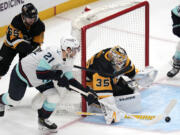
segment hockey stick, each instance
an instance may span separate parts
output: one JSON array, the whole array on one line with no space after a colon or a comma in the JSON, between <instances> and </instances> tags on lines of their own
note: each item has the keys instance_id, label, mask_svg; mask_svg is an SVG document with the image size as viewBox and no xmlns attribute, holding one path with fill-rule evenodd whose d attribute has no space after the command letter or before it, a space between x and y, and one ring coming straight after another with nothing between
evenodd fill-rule
<instances>
[{"instance_id":1,"label":"hockey stick","mask_svg":"<svg viewBox=\"0 0 180 135\"><path fill-rule=\"evenodd\" d=\"M137 114L133 114L131 115L137 118L135 119L147 120L151 120L155 119L156 116L154 115L147 115ZM95 116L103 116L105 115L101 113L97 113L85 112L76 112L76 114L81 115ZM124 118L127 119L132 119L127 115L125 115Z\"/></svg>"},{"instance_id":2,"label":"hockey stick","mask_svg":"<svg viewBox=\"0 0 180 135\"><path fill-rule=\"evenodd\" d=\"M89 68L82 67L75 65L72 67L76 68L90 72L95 73L101 74L105 76L112 77L113 77L113 74L106 73L92 69L87 69Z\"/></svg>"},{"instance_id":3,"label":"hockey stick","mask_svg":"<svg viewBox=\"0 0 180 135\"><path fill-rule=\"evenodd\" d=\"M74 68L76 68L90 72L95 73L102 74L100 75L111 77L113 78L122 74L123 74L131 69L131 67L130 66L119 71L112 74L106 73L92 69L87 69L89 68L82 67L75 65L74 64Z\"/></svg>"},{"instance_id":4,"label":"hockey stick","mask_svg":"<svg viewBox=\"0 0 180 135\"><path fill-rule=\"evenodd\" d=\"M115 111L118 111L124 114L124 116L126 115L135 120L138 122L139 122L144 125L149 126L150 126L157 123L167 116L169 115L169 114L177 103L177 101L178 100L175 99L171 100L167 107L166 107L164 112L161 114L156 116L154 120L153 118L153 120L149 122L145 122L139 119L138 119L134 116L132 115L134 114L131 114L119 109L117 110L118 109L113 107L109 104L106 104L108 103L101 101L103 100L98 100L100 103L104 105L109 107L111 109ZM70 85L70 88L73 90L86 96L88 96L88 93L84 92L85 91L79 90L79 89L75 87Z\"/></svg>"},{"instance_id":5,"label":"hockey stick","mask_svg":"<svg viewBox=\"0 0 180 135\"><path fill-rule=\"evenodd\" d=\"M101 102L99 99L99 102L106 106L107 106L113 110L120 111L121 112L125 115L126 115L135 120L139 122L144 125L149 126L150 126L157 123L163 119L167 116L169 115L169 114L177 103L177 100L176 99L172 99L165 109L163 113L159 115L156 116L154 120L153 118L153 120L149 122L145 122L138 119L131 114L119 109L120 110L118 110L115 108L114 108L110 105L105 102Z\"/></svg>"}]
</instances>

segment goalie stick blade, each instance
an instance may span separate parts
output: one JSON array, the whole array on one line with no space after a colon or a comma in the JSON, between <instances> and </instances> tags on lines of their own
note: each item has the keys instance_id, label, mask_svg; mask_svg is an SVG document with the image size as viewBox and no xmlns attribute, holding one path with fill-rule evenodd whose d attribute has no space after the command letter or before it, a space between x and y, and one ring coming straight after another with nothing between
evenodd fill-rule
<instances>
[{"instance_id":1,"label":"goalie stick blade","mask_svg":"<svg viewBox=\"0 0 180 135\"><path fill-rule=\"evenodd\" d=\"M176 99L172 99L168 105L165 109L163 113L157 116L156 117L155 119L145 124L148 126L150 126L157 123L170 114L170 113L176 104L177 104L177 100Z\"/></svg>"},{"instance_id":2,"label":"goalie stick blade","mask_svg":"<svg viewBox=\"0 0 180 135\"><path fill-rule=\"evenodd\" d=\"M177 100L176 99L172 99L168 106L166 108L164 112L164 113L166 116L169 115L169 114L174 107L177 103Z\"/></svg>"}]
</instances>

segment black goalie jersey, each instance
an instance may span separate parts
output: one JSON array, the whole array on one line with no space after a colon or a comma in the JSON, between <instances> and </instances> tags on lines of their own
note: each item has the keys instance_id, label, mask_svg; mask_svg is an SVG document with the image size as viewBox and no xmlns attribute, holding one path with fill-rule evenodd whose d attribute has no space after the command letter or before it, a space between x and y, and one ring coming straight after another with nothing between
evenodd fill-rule
<instances>
[{"instance_id":1,"label":"black goalie jersey","mask_svg":"<svg viewBox=\"0 0 180 135\"><path fill-rule=\"evenodd\" d=\"M103 98L112 95L113 91L112 93L113 86L116 81L116 78L114 78L114 79L107 76L106 76L96 73L88 72L87 70L86 74L87 78L87 85L92 87L96 92L98 94L99 98ZM93 56L88 60L86 64L86 68L91 69L98 71L99 71L102 73L107 73L112 74L116 72L114 68L112 63L108 57L109 52L110 54L110 49L112 48L108 48L99 52ZM134 77L137 71L135 68L134 64L132 64L130 59L128 57L126 61L126 62L122 68L123 69L128 69L122 74L129 77L130 78ZM107 94L104 94L105 93Z\"/></svg>"}]
</instances>

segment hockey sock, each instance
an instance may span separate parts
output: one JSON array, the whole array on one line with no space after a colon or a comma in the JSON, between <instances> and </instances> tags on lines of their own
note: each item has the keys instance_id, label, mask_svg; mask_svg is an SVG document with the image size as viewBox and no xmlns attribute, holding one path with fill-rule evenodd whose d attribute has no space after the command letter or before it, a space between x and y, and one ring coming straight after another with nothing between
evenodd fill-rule
<instances>
[{"instance_id":1,"label":"hockey sock","mask_svg":"<svg viewBox=\"0 0 180 135\"><path fill-rule=\"evenodd\" d=\"M46 111L42 106L42 108L38 110L38 117L44 119L45 119L49 118L53 111Z\"/></svg>"}]
</instances>

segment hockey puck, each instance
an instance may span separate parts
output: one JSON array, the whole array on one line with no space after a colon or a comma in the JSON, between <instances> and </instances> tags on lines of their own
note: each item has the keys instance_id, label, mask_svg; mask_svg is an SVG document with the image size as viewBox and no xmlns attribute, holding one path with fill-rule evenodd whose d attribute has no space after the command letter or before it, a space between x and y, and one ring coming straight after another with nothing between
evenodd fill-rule
<instances>
[{"instance_id":1,"label":"hockey puck","mask_svg":"<svg viewBox=\"0 0 180 135\"><path fill-rule=\"evenodd\" d=\"M165 121L168 122L170 122L171 119L168 115L166 118L165 116Z\"/></svg>"}]
</instances>

